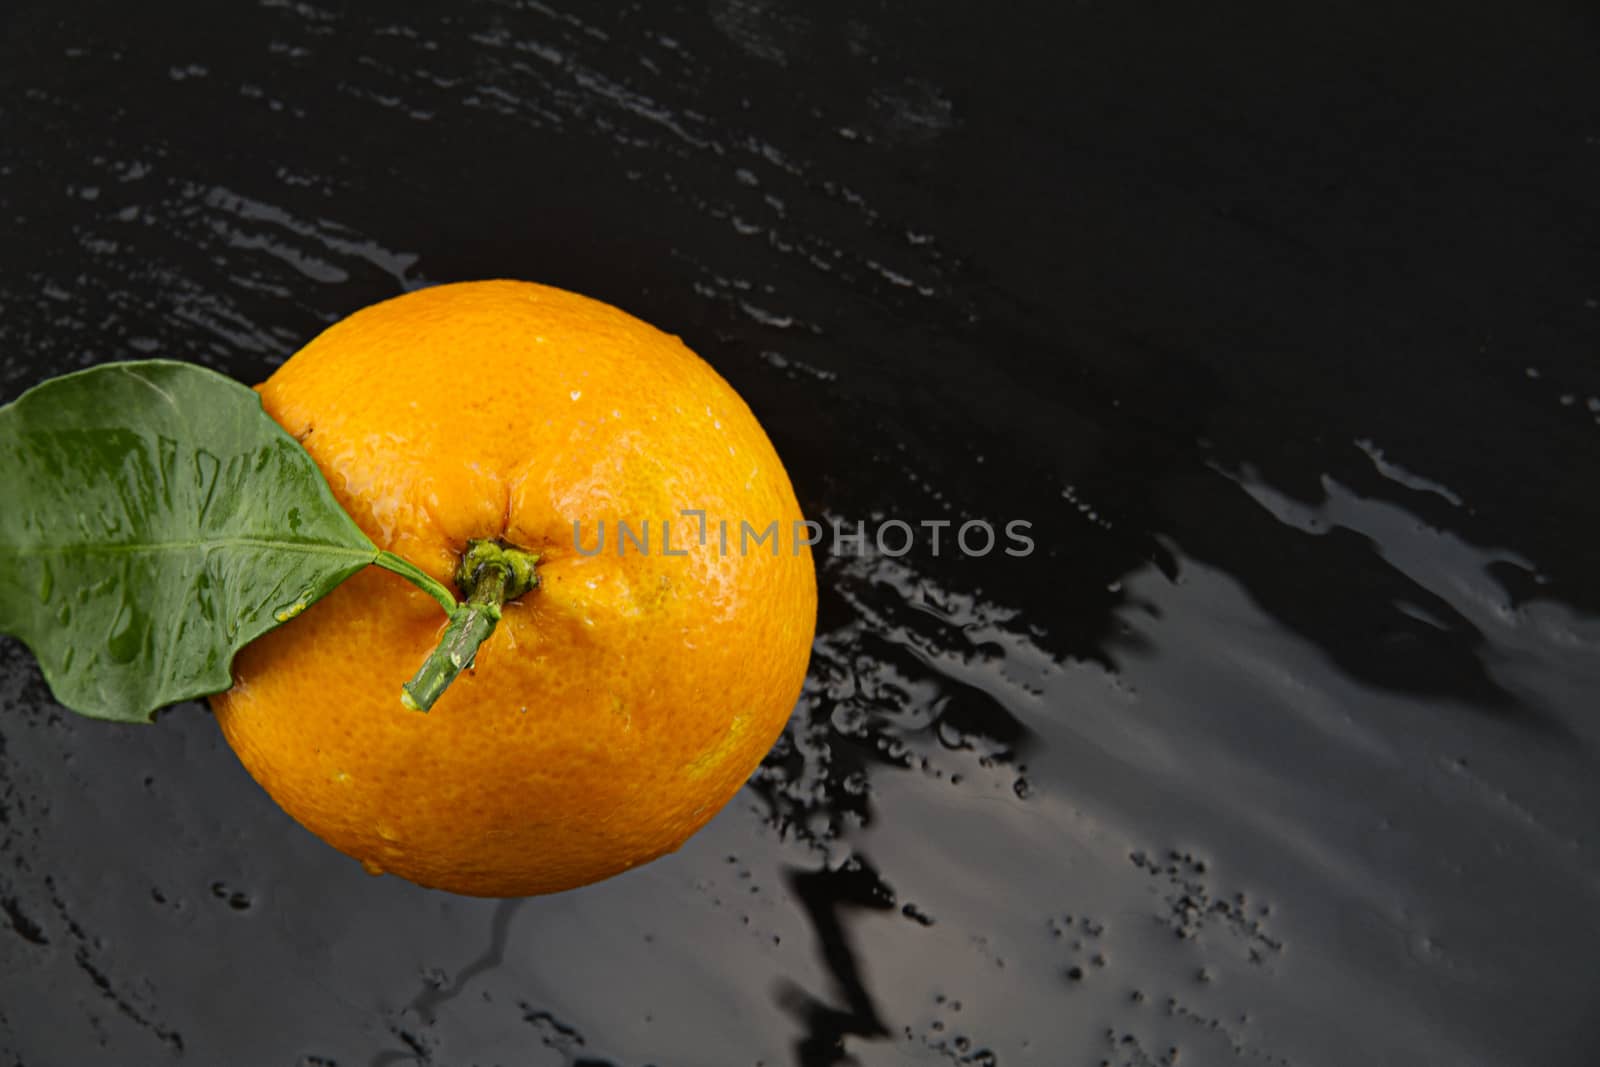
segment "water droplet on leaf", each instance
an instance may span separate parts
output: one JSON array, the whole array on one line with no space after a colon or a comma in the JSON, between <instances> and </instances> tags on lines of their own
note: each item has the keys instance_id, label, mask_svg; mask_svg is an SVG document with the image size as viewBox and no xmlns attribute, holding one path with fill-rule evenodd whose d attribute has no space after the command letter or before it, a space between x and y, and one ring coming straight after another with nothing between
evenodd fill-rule
<instances>
[{"instance_id":1,"label":"water droplet on leaf","mask_svg":"<svg viewBox=\"0 0 1600 1067\"><path fill-rule=\"evenodd\" d=\"M125 597L121 603L108 633L107 644L109 654L113 661L120 663L130 663L138 657L143 641L145 627L135 601L132 597Z\"/></svg>"},{"instance_id":2,"label":"water droplet on leaf","mask_svg":"<svg viewBox=\"0 0 1600 1067\"><path fill-rule=\"evenodd\" d=\"M296 617L307 608L307 596L303 594L301 599L278 610L274 615L275 620L280 623L286 622Z\"/></svg>"}]
</instances>

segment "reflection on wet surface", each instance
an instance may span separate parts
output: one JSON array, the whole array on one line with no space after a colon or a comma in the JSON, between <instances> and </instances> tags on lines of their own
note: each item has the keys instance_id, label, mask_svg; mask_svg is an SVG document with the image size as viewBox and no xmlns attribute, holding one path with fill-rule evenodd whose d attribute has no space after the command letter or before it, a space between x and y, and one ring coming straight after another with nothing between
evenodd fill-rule
<instances>
[{"instance_id":1,"label":"reflection on wet surface","mask_svg":"<svg viewBox=\"0 0 1600 1067\"><path fill-rule=\"evenodd\" d=\"M1584 1063L1598 997L1600 573L1596 560L1594 311L1562 276L1531 279L1524 263L1557 261L1571 238L1527 215L1567 203L1560 179L1486 220L1497 140L1547 135L1488 107L1502 70L1536 49L1556 95L1570 74L1555 14L1503 38L1453 103L1484 129L1440 138L1470 161L1455 188L1372 132L1301 133L1335 72L1281 65L1222 33L1276 93L1257 94L1179 47L1187 14L1156 32L1088 6L1073 30L1147 76L1113 100L1096 46L1041 85L1044 46L1020 25L968 50L975 29L918 9L864 14L741 0L679 10L496 2L428 21L269 1L216 25L13 14L0 164L0 399L49 374L112 357L182 355L254 382L322 326L363 303L427 282L507 273L594 292L681 334L739 388L770 430L810 514L835 520L1030 519L1039 549L1028 558L869 554L821 560L823 602L810 679L785 736L734 803L678 854L583 892L512 902L466 900L372 877L296 828L243 774L202 707L181 705L148 730L84 722L56 709L20 645L0 642L0 1063L525 1064ZM1379 16L1371 33L1333 26L1382 66L1384 36L1417 32L1403 15ZM1382 236L1419 258L1414 275L1377 256L1356 276L1359 241ZM1171 169L1144 144L1167 105L1183 115ZM1185 79L1205 76L1238 112L1196 101ZM1389 90L1420 108L1436 69ZM1360 142L1391 169L1367 172L1337 150ZM1380 192L1408 221L1369 219ZM1526 258L1486 255L1537 238ZM1439 237L1478 234L1465 256Z\"/></svg>"},{"instance_id":2,"label":"reflection on wet surface","mask_svg":"<svg viewBox=\"0 0 1600 1067\"><path fill-rule=\"evenodd\" d=\"M112 730L55 715L18 649L7 646L6 912L29 985L13 981L6 1000L97 1023L49 1039L77 1062L94 1062L97 1046L222 1056L246 1033L285 1062L510 1062L538 1046L552 1063L739 1062L754 1048L772 1062L886 1062L933 1051L967 1063L1008 1062L1059 1048L1088 1048L1121 1063L1162 1062L1175 1047L1211 1063L1231 1053L1272 1062L1338 1062L1334 1036L1355 1019L1393 1055L1482 1063L1513 975L1585 972L1599 887L1592 849L1593 778L1585 773L1592 726L1568 715L1597 672L1600 624L1541 601L1507 612L1489 571L1504 554L1461 547L1458 567L1431 551L1437 585L1493 652L1486 671L1511 702L1542 712L1559 732L1453 702L1367 686L1261 611L1238 581L1181 556L1177 581L1149 568L1124 577L1113 668L1052 657L1020 630L1015 612L944 588L900 562L864 559L828 565L831 625L820 635L811 682L790 730L742 797L679 855L613 882L567 896L500 903L451 898L360 872L298 831L242 777L199 708L179 708L153 730ZM1579 1017L1592 988L1544 989L1548 1026ZM1399 522L1380 555L1403 559L1409 539L1447 535ZM34 1031L9 1013L10 1040L27 1050Z\"/></svg>"}]
</instances>

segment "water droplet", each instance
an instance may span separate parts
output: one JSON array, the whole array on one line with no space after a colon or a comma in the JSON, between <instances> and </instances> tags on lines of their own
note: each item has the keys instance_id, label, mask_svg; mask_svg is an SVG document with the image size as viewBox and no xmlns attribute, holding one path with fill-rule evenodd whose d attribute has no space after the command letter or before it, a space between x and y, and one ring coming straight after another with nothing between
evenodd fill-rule
<instances>
[{"instance_id":1,"label":"water droplet","mask_svg":"<svg viewBox=\"0 0 1600 1067\"><path fill-rule=\"evenodd\" d=\"M48 563L44 563L41 567L38 595L41 603L48 603L53 591L53 574Z\"/></svg>"},{"instance_id":2,"label":"water droplet","mask_svg":"<svg viewBox=\"0 0 1600 1067\"><path fill-rule=\"evenodd\" d=\"M113 661L120 663L128 663L136 659L144 643L144 632L146 628L138 611L136 601L130 596L123 599L114 618L107 637L108 652Z\"/></svg>"},{"instance_id":3,"label":"water droplet","mask_svg":"<svg viewBox=\"0 0 1600 1067\"><path fill-rule=\"evenodd\" d=\"M229 907L236 911L246 911L251 909L254 903L251 897L244 892L232 889L222 882L213 882L210 888L211 892L214 897L227 903Z\"/></svg>"},{"instance_id":4,"label":"water droplet","mask_svg":"<svg viewBox=\"0 0 1600 1067\"><path fill-rule=\"evenodd\" d=\"M278 610L274 615L275 620L280 623L287 622L302 613L307 607L308 594L303 594L301 599Z\"/></svg>"},{"instance_id":5,"label":"water droplet","mask_svg":"<svg viewBox=\"0 0 1600 1067\"><path fill-rule=\"evenodd\" d=\"M378 823L376 829L378 836L384 840L391 842L398 841L399 837L398 832L390 825L383 823Z\"/></svg>"},{"instance_id":6,"label":"water droplet","mask_svg":"<svg viewBox=\"0 0 1600 1067\"><path fill-rule=\"evenodd\" d=\"M217 457L204 450L197 450L195 457L195 484L196 494L199 498L198 520L203 525L216 490L221 464Z\"/></svg>"},{"instance_id":7,"label":"water droplet","mask_svg":"<svg viewBox=\"0 0 1600 1067\"><path fill-rule=\"evenodd\" d=\"M204 569L195 574L194 583L195 600L202 618L208 621L215 620L215 603L212 594L212 585L210 576Z\"/></svg>"},{"instance_id":8,"label":"water droplet","mask_svg":"<svg viewBox=\"0 0 1600 1067\"><path fill-rule=\"evenodd\" d=\"M157 468L156 472L164 505L170 510L173 506L173 484L179 446L175 439L162 435L157 437Z\"/></svg>"},{"instance_id":9,"label":"water droplet","mask_svg":"<svg viewBox=\"0 0 1600 1067\"><path fill-rule=\"evenodd\" d=\"M373 860L362 860L361 864L366 873L375 877L384 875L386 872L382 866Z\"/></svg>"}]
</instances>

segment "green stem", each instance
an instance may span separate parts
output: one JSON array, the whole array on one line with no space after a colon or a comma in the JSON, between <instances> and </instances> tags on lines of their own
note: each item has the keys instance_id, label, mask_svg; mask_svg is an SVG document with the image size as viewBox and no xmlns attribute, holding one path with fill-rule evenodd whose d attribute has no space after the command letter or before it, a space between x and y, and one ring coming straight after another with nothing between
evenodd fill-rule
<instances>
[{"instance_id":1,"label":"green stem","mask_svg":"<svg viewBox=\"0 0 1600 1067\"><path fill-rule=\"evenodd\" d=\"M537 586L536 554L488 541L471 541L461 560L455 579L468 598L464 604L451 604L450 621L436 648L402 690L401 703L412 710L427 711L462 671L472 665L479 647L491 635L502 614L502 605Z\"/></svg>"},{"instance_id":2,"label":"green stem","mask_svg":"<svg viewBox=\"0 0 1600 1067\"><path fill-rule=\"evenodd\" d=\"M380 551L374 562L377 566L386 569L403 577L438 601L448 615L454 616L459 606L454 596L448 588L415 565L404 559L387 551Z\"/></svg>"},{"instance_id":3,"label":"green stem","mask_svg":"<svg viewBox=\"0 0 1600 1067\"><path fill-rule=\"evenodd\" d=\"M402 689L401 703L412 710L428 711L460 672L473 663L477 649L491 634L501 615L501 601L505 584L503 571L496 569L495 577L482 583L471 599L454 613L438 645L414 676Z\"/></svg>"}]
</instances>

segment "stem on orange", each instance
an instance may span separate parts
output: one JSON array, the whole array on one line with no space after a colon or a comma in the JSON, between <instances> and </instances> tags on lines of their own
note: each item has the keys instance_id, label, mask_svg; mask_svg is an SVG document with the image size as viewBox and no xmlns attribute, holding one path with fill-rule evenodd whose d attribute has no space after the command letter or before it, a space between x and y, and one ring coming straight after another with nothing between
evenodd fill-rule
<instances>
[{"instance_id":1,"label":"stem on orange","mask_svg":"<svg viewBox=\"0 0 1600 1067\"><path fill-rule=\"evenodd\" d=\"M472 665L479 647L492 633L502 614L502 605L536 587L538 579L535 569L537 554L488 540L471 540L457 570L456 581L468 599L450 610L450 620L438 644L411 680L402 687L401 703L409 709L427 712L461 672Z\"/></svg>"}]
</instances>

